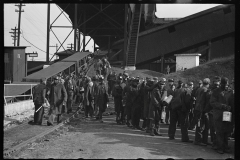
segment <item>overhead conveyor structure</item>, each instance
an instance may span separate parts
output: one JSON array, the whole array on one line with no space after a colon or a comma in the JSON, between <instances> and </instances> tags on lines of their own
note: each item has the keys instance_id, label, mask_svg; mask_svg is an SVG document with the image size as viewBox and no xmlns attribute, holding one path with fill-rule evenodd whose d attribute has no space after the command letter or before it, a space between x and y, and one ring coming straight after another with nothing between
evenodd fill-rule
<instances>
[{"instance_id":1,"label":"overhead conveyor structure","mask_svg":"<svg viewBox=\"0 0 240 160\"><path fill-rule=\"evenodd\" d=\"M60 4L56 4L68 14L70 19L73 23L73 27L85 36L90 36L99 47L102 50L108 50L108 56L113 61L114 58L120 61L122 61L125 67L129 65L139 67L143 66L145 64L160 60L163 62L165 58L171 57L175 54L184 53L195 53L201 51L205 59L208 60L219 57L223 57L230 53L234 54L235 32L235 5L229 4L220 5L195 14L160 25L156 24L158 18L155 16L156 8L156 4L141 4L142 8L138 16L140 21L137 24L136 14L135 9L139 7L139 4ZM134 36L136 37L137 43L133 43ZM163 71L164 63L161 67L161 72ZM131 30L134 28L138 29L140 30ZM152 23L153 27L149 29ZM136 35L132 36L134 33L138 33Z\"/></svg>"}]
</instances>

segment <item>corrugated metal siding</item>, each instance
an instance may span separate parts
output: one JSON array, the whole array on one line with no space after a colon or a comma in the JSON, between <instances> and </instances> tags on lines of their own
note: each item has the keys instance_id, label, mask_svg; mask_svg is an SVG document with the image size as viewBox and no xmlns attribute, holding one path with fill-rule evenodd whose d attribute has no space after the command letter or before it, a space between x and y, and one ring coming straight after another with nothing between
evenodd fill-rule
<instances>
[{"instance_id":1,"label":"corrugated metal siding","mask_svg":"<svg viewBox=\"0 0 240 160\"><path fill-rule=\"evenodd\" d=\"M14 49L13 52L13 81L22 81L22 78L25 77L25 49ZM20 58L18 58L18 55L20 55Z\"/></svg>"}]
</instances>

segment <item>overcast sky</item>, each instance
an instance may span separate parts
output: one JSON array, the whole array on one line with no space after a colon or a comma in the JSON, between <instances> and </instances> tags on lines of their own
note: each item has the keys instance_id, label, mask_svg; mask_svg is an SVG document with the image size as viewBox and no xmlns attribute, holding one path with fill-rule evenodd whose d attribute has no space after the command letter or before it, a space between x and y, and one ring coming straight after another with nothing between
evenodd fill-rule
<instances>
[{"instance_id":1,"label":"overcast sky","mask_svg":"<svg viewBox=\"0 0 240 160\"><path fill-rule=\"evenodd\" d=\"M24 10L21 17L21 27L22 33L20 41L20 46L31 46L26 48L27 53L37 52L39 57L35 57L34 60L41 61L46 61L46 47L47 25L47 4L30 4L25 4L22 9ZM221 4L157 4L157 12L155 13L158 18L182 18L196 13L216 6ZM4 3L4 46L14 46L12 38L10 33L12 28L17 27L18 21L18 13L14 10L19 8L12 3L10 4ZM54 33L56 34L61 43L62 43L70 32L71 32L71 28L53 28ZM54 21L61 12L61 11L56 4L51 4L51 13L50 24ZM54 23L54 25L59 26L72 26L68 19L62 14ZM50 33L50 46L56 46L57 43L59 48L60 45L57 39L51 31ZM74 30L69 37L63 45L66 50L70 43L74 43ZM93 52L93 40L91 40L85 49ZM50 47L50 59L56 51L56 47ZM88 41L90 37L86 37L86 42ZM64 49L62 48L58 51L63 51Z\"/></svg>"}]
</instances>

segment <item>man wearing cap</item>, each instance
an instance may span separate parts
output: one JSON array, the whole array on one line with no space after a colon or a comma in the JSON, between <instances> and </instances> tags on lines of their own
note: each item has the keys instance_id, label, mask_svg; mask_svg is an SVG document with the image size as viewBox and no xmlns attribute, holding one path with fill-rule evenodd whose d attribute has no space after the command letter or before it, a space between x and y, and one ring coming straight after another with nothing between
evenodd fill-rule
<instances>
[{"instance_id":1,"label":"man wearing cap","mask_svg":"<svg viewBox=\"0 0 240 160\"><path fill-rule=\"evenodd\" d=\"M217 142L215 130L214 126L213 117L213 108L211 104L209 103L206 107L204 111L206 114L207 112L207 117L205 118L208 118L209 124L210 133L212 145L212 148L216 150L217 148ZM212 94L213 90L215 90L215 89L220 87L220 83L221 79L219 76L215 76L213 80L213 83L210 89L210 94L208 95L208 99L210 99Z\"/></svg>"},{"instance_id":2,"label":"man wearing cap","mask_svg":"<svg viewBox=\"0 0 240 160\"><path fill-rule=\"evenodd\" d=\"M88 114L92 119L93 115L93 103L94 97L93 86L93 82L92 82L90 77L88 77L86 81L86 84L84 88L84 99L85 117L88 118Z\"/></svg>"},{"instance_id":3,"label":"man wearing cap","mask_svg":"<svg viewBox=\"0 0 240 160\"><path fill-rule=\"evenodd\" d=\"M138 91L136 96L134 100L133 99L132 112L132 122L133 128L140 130L142 130L142 127L140 127L140 119L142 115L142 110L144 106L144 100L143 102L144 98L143 91L144 84L139 84L139 78L136 78L134 81L134 85L136 82L137 87L137 91Z\"/></svg>"},{"instance_id":4,"label":"man wearing cap","mask_svg":"<svg viewBox=\"0 0 240 160\"><path fill-rule=\"evenodd\" d=\"M203 84L202 85L202 80L199 80L198 84L199 85L195 87L192 92L193 102L193 106L190 114L192 114L193 115L191 122L190 120L190 125L188 129L189 130L193 130L195 126L191 125L192 124L192 120L193 120L195 115L194 115L194 111L196 103L196 91L200 88L201 88Z\"/></svg>"},{"instance_id":5,"label":"man wearing cap","mask_svg":"<svg viewBox=\"0 0 240 160\"><path fill-rule=\"evenodd\" d=\"M173 79L169 79L168 82L169 85L168 88L166 87L167 92L167 96L173 95L174 90L175 90L174 80ZM170 119L169 114L170 116L170 110L169 110L171 103L171 101L165 108L166 115L165 119L165 123L168 125L169 125Z\"/></svg>"},{"instance_id":6,"label":"man wearing cap","mask_svg":"<svg viewBox=\"0 0 240 160\"><path fill-rule=\"evenodd\" d=\"M182 92L180 96L181 96L181 102L182 104L180 112L180 119L181 129L182 139L181 137L182 142L193 142L193 141L189 139L188 133L189 119L189 113L192 107L193 102L192 95L193 86L193 82L188 82L188 86L185 88L184 92Z\"/></svg>"},{"instance_id":7,"label":"man wearing cap","mask_svg":"<svg viewBox=\"0 0 240 160\"><path fill-rule=\"evenodd\" d=\"M122 77L120 76L119 75L117 82L114 84L112 94L114 98L114 100L115 112L117 113L116 116L116 120L117 124L122 124L123 118L123 113L124 109L123 111L122 99L122 95L123 89L121 85L122 81ZM121 114L121 119L120 117Z\"/></svg>"},{"instance_id":8,"label":"man wearing cap","mask_svg":"<svg viewBox=\"0 0 240 160\"><path fill-rule=\"evenodd\" d=\"M67 111L66 105L67 99L67 93L65 88L63 84L59 83L59 79L57 76L52 79L54 79L54 83L51 85L49 99L50 97L50 114L49 118L47 122L47 125L53 125L55 116L57 115L57 123L60 123L60 118L61 114Z\"/></svg>"},{"instance_id":9,"label":"man wearing cap","mask_svg":"<svg viewBox=\"0 0 240 160\"><path fill-rule=\"evenodd\" d=\"M142 127L144 131L145 129L147 133L150 133L150 122L148 118L149 106L150 100L151 90L152 92L153 80L150 78L146 77L146 82L144 82L144 86L143 97L144 101L143 116L143 123Z\"/></svg>"},{"instance_id":10,"label":"man wearing cap","mask_svg":"<svg viewBox=\"0 0 240 160\"><path fill-rule=\"evenodd\" d=\"M35 106L34 119L34 124L40 125L42 124L42 120L44 112L44 108L42 106L44 102L45 104L46 88L46 80L47 79L44 78L40 79L40 84L38 84L38 85L34 87L33 94L33 101ZM38 108L42 107L41 108L41 109Z\"/></svg>"},{"instance_id":11,"label":"man wearing cap","mask_svg":"<svg viewBox=\"0 0 240 160\"><path fill-rule=\"evenodd\" d=\"M176 125L180 118L181 111L182 107L182 103L181 94L185 92L185 89L183 87L183 83L180 79L178 82L178 86L175 91L174 91L172 96L173 96L170 107L169 106L170 112L170 123L168 131L168 135L170 140L171 140L175 139Z\"/></svg>"},{"instance_id":12,"label":"man wearing cap","mask_svg":"<svg viewBox=\"0 0 240 160\"><path fill-rule=\"evenodd\" d=\"M104 82L104 78L101 74L101 76L99 76L99 85L97 86L96 93L96 104L98 108L99 112L99 114L98 118L101 123L103 123L102 117L102 113L105 112L106 108L107 108L107 104L109 101L108 95L107 93L106 84Z\"/></svg>"},{"instance_id":13,"label":"man wearing cap","mask_svg":"<svg viewBox=\"0 0 240 160\"><path fill-rule=\"evenodd\" d=\"M209 104L209 100L208 98L210 94L209 88L210 80L209 78L205 78L203 81L203 86L196 91L196 105L194 111L194 118L191 124L193 129L196 124L195 139L194 144L197 145L206 146L209 144L208 141L208 131L209 127L208 116L206 112L205 114L205 109Z\"/></svg>"},{"instance_id":14,"label":"man wearing cap","mask_svg":"<svg viewBox=\"0 0 240 160\"><path fill-rule=\"evenodd\" d=\"M108 86L108 95L110 96L112 93L113 87L116 81L117 76L116 76L115 72L110 71L109 75L107 76Z\"/></svg>"},{"instance_id":15,"label":"man wearing cap","mask_svg":"<svg viewBox=\"0 0 240 160\"><path fill-rule=\"evenodd\" d=\"M96 72L96 75L101 75L102 65L102 63L100 59L98 59L98 61L94 64L94 68Z\"/></svg>"},{"instance_id":16,"label":"man wearing cap","mask_svg":"<svg viewBox=\"0 0 240 160\"><path fill-rule=\"evenodd\" d=\"M161 112L164 105L163 99L167 96L167 92L164 88L165 83L164 80L165 79L160 79L160 80L157 84L157 85L153 90L151 94L151 97L149 109L149 115L148 117L150 120L151 133L149 134L152 136L156 135L160 135L161 137L160 130L160 124Z\"/></svg>"},{"instance_id":17,"label":"man wearing cap","mask_svg":"<svg viewBox=\"0 0 240 160\"><path fill-rule=\"evenodd\" d=\"M67 100L67 113L73 112L72 111L73 99L74 93L76 89L76 88L73 83L73 79L71 75L66 81L64 85L67 92L68 97Z\"/></svg>"},{"instance_id":18,"label":"man wearing cap","mask_svg":"<svg viewBox=\"0 0 240 160\"><path fill-rule=\"evenodd\" d=\"M221 154L230 152L230 148L228 145L228 136L231 131L232 127L231 122L223 121L223 113L224 111L228 111L232 112L234 111L229 102L229 97L230 92L228 92L228 84L229 86L228 78L224 77L222 77L221 80L221 86L212 91L212 94L210 99L210 103L213 108L213 119L216 132L217 142L217 152Z\"/></svg>"}]
</instances>

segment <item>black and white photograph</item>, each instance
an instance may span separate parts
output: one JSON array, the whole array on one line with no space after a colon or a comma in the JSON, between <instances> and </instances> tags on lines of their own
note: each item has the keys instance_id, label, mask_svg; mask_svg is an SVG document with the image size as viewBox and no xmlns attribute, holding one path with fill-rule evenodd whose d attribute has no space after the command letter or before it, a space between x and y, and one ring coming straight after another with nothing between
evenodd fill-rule
<instances>
[{"instance_id":1,"label":"black and white photograph","mask_svg":"<svg viewBox=\"0 0 240 160\"><path fill-rule=\"evenodd\" d=\"M235 28L236 18L235 9L236 5L232 2L196 3L192 0L169 0L166 4L164 0L147 2L141 0L129 3L117 1L91 3L84 0L74 1L59 1L28 2L23 0L12 3L5 1L3 5L4 74L3 145L3 159L199 159L235 159L235 117L235 87L234 83L235 71Z\"/></svg>"}]
</instances>

